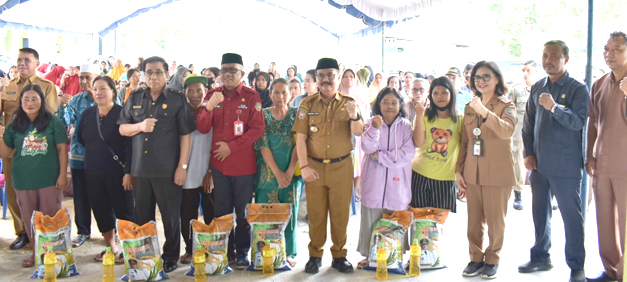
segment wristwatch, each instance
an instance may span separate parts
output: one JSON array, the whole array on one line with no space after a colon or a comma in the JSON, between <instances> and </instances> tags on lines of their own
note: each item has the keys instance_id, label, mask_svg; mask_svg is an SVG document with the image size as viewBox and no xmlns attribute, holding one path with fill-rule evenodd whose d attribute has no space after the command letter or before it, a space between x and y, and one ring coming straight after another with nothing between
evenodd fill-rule
<instances>
[{"instance_id":1,"label":"wristwatch","mask_svg":"<svg viewBox=\"0 0 627 282\"><path fill-rule=\"evenodd\" d=\"M349 117L350 120L353 121L357 121L361 120L361 117L359 112L356 118L357 119L353 119Z\"/></svg>"},{"instance_id":2,"label":"wristwatch","mask_svg":"<svg viewBox=\"0 0 627 282\"><path fill-rule=\"evenodd\" d=\"M553 104L555 105L551 108L550 112L551 110L551 113L555 113L555 109L557 108L557 104Z\"/></svg>"},{"instance_id":3,"label":"wristwatch","mask_svg":"<svg viewBox=\"0 0 627 282\"><path fill-rule=\"evenodd\" d=\"M188 164L181 164L180 166L183 170L187 170L188 166Z\"/></svg>"}]
</instances>

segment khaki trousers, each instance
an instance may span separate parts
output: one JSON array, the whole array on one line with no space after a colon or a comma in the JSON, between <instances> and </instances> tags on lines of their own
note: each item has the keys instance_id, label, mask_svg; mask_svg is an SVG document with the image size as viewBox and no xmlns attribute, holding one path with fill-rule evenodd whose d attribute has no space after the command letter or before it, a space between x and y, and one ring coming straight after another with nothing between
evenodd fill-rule
<instances>
[{"instance_id":1,"label":"khaki trousers","mask_svg":"<svg viewBox=\"0 0 627 282\"><path fill-rule=\"evenodd\" d=\"M527 171L524 165L524 156L523 158L524 145L522 141L512 141L512 149L514 165L514 175L516 184L512 187L516 191L522 191L525 183L525 179L527 176Z\"/></svg>"},{"instance_id":2,"label":"khaki trousers","mask_svg":"<svg viewBox=\"0 0 627 282\"><path fill-rule=\"evenodd\" d=\"M22 218L24 226L29 226L26 230L30 241L34 245L35 241L33 237L33 228L31 228L33 211L39 211L46 215L53 217L58 211L62 209L63 191L53 186L51 186L33 190L15 190L20 209L22 215L29 215Z\"/></svg>"},{"instance_id":3,"label":"khaki trousers","mask_svg":"<svg viewBox=\"0 0 627 282\"><path fill-rule=\"evenodd\" d=\"M623 279L623 271L624 251L626 214L627 190L627 178L623 177L614 177L597 173L592 180L592 186L594 190L596 210L599 246L599 250L606 274L614 278L619 279Z\"/></svg>"},{"instance_id":4,"label":"khaki trousers","mask_svg":"<svg viewBox=\"0 0 627 282\"><path fill-rule=\"evenodd\" d=\"M480 262L484 261L488 264L499 264L500 259L499 254L504 242L505 222L508 201L511 195L512 188L508 187L480 186L468 184L467 202L468 224L467 236L469 241L469 251L471 262ZM486 224L488 228L489 246L483 251L483 241Z\"/></svg>"},{"instance_id":5,"label":"khaki trousers","mask_svg":"<svg viewBox=\"0 0 627 282\"><path fill-rule=\"evenodd\" d=\"M7 205L11 215L16 235L26 234L19 206L18 205L15 191L12 185L11 171L12 165L12 158L2 158L3 173L6 181L5 188L7 192Z\"/></svg>"},{"instance_id":6,"label":"khaki trousers","mask_svg":"<svg viewBox=\"0 0 627 282\"><path fill-rule=\"evenodd\" d=\"M331 237L333 244L331 248L332 257L337 258L346 257L347 251L345 247L347 239L347 235L346 231L349 218L350 206L352 194L353 176L353 163L352 158L348 158L336 163L329 164L325 164L312 160L310 157L308 163L318 174L320 178L312 182L307 182L305 187L308 201L307 209L309 221L309 230L310 242L308 246L309 252L309 256L321 258L323 255L323 248L326 241L327 233L327 217L330 217L331 227Z\"/></svg>"}]
</instances>

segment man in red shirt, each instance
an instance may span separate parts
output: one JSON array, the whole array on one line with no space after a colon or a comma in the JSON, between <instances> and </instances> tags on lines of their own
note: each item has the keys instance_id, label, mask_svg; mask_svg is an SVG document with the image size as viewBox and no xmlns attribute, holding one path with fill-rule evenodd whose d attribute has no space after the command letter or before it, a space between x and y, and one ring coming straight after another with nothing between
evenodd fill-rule
<instances>
[{"instance_id":1,"label":"man in red shirt","mask_svg":"<svg viewBox=\"0 0 627 282\"><path fill-rule=\"evenodd\" d=\"M246 205L252 202L254 187L253 179L257 171L257 157L253 148L254 142L263 135L265 127L260 96L252 89L244 86L241 81L244 76L242 57L237 54L227 53L222 56L222 67L220 71L223 85L209 91L205 100L205 110L200 110L197 120L197 128L200 133L206 134L213 128L213 137L212 154L210 162L214 182L215 216L218 217L232 213L235 207L236 221L234 240L230 240L229 257L233 256L234 247L237 255L237 269L244 269L249 265L248 254L250 247L250 226L245 217Z\"/></svg>"}]
</instances>

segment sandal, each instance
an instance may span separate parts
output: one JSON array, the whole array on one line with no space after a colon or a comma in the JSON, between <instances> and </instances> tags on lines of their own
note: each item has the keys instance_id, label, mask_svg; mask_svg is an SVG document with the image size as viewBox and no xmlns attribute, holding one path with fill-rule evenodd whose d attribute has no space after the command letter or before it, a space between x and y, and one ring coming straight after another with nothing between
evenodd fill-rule
<instances>
[{"instance_id":1,"label":"sandal","mask_svg":"<svg viewBox=\"0 0 627 282\"><path fill-rule=\"evenodd\" d=\"M124 262L124 260L123 253L114 253L115 257L116 257L115 262L115 264L123 264ZM95 256L94 259L94 260L98 262L102 262L103 261L103 257L106 252L106 250L103 251Z\"/></svg>"},{"instance_id":2,"label":"sandal","mask_svg":"<svg viewBox=\"0 0 627 282\"><path fill-rule=\"evenodd\" d=\"M193 255L189 253L185 253L185 254L181 256L179 262L182 264L190 264L192 262L193 256Z\"/></svg>"},{"instance_id":3,"label":"sandal","mask_svg":"<svg viewBox=\"0 0 627 282\"><path fill-rule=\"evenodd\" d=\"M287 257L286 262L287 260L287 263L291 266L289 267L293 268L295 267L297 262L296 261L294 258L295 257Z\"/></svg>"},{"instance_id":4,"label":"sandal","mask_svg":"<svg viewBox=\"0 0 627 282\"><path fill-rule=\"evenodd\" d=\"M88 235L84 235L80 234L72 240L72 245L74 248L79 247L85 243L85 241L90 239L90 236Z\"/></svg>"},{"instance_id":5,"label":"sandal","mask_svg":"<svg viewBox=\"0 0 627 282\"><path fill-rule=\"evenodd\" d=\"M32 256L30 256L28 257L22 261L22 267L27 268L33 267L35 263L34 257Z\"/></svg>"},{"instance_id":6,"label":"sandal","mask_svg":"<svg viewBox=\"0 0 627 282\"><path fill-rule=\"evenodd\" d=\"M366 257L365 259L361 260L357 265L357 269L363 269L368 265L369 261Z\"/></svg>"}]
</instances>

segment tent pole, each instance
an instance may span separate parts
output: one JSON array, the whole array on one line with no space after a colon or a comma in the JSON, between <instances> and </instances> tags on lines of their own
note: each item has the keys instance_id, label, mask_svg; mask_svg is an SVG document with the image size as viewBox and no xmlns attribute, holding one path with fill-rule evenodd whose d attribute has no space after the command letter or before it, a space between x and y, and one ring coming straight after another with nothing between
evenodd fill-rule
<instances>
[{"instance_id":1,"label":"tent pole","mask_svg":"<svg viewBox=\"0 0 627 282\"><path fill-rule=\"evenodd\" d=\"M591 89L592 81L592 64L593 22L593 12L594 0L588 0L588 19L587 42L587 54L586 77L586 82L588 89ZM585 170L582 177L581 190L581 194L582 214L585 222L587 213L588 201L588 176ZM587 148L587 124L583 129L583 139L582 144L585 152Z\"/></svg>"},{"instance_id":2,"label":"tent pole","mask_svg":"<svg viewBox=\"0 0 627 282\"><path fill-rule=\"evenodd\" d=\"M383 75L385 75L385 34L386 22L384 21L382 26L381 39L382 52L381 55L381 70Z\"/></svg>"}]
</instances>

